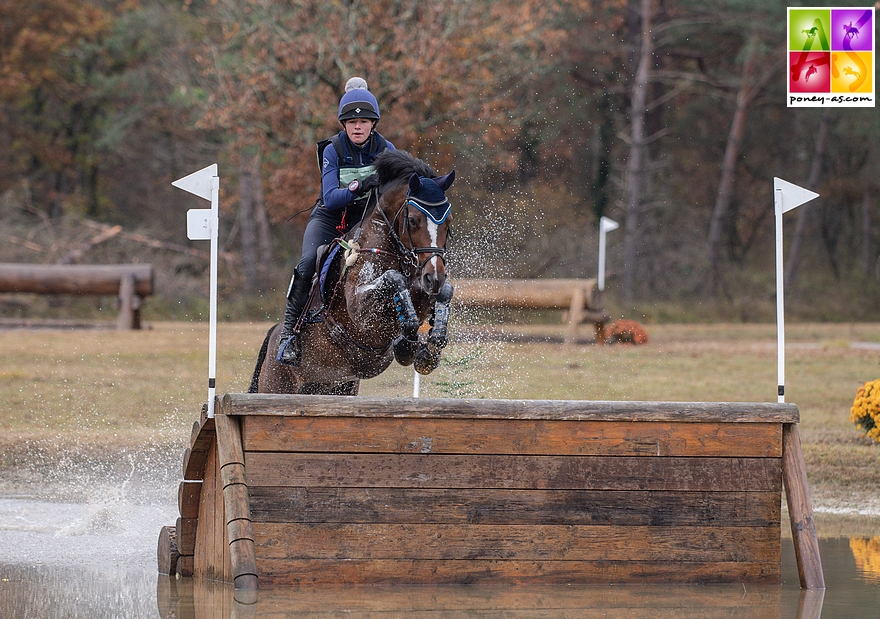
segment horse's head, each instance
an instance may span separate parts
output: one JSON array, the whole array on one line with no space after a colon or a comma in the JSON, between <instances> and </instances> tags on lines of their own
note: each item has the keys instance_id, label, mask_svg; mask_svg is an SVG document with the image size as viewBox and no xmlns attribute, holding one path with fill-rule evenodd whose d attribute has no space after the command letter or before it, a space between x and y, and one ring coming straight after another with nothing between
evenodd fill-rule
<instances>
[{"instance_id":1,"label":"horse's head","mask_svg":"<svg viewBox=\"0 0 880 619\"><path fill-rule=\"evenodd\" d=\"M410 177L408 188L399 218L399 233L404 243L415 255L420 266L419 278L423 290L430 295L435 295L446 280L445 258L446 244L452 217L450 204L444 193L453 182L455 175L453 171L443 177L433 178L424 178L414 174Z\"/></svg>"},{"instance_id":2,"label":"horse's head","mask_svg":"<svg viewBox=\"0 0 880 619\"><path fill-rule=\"evenodd\" d=\"M384 181L385 166L390 162L404 162L408 168L408 181L395 183L390 187L382 186L380 205L392 227L401 261L418 270L418 281L424 292L435 296L446 281L445 253L447 240L452 219L450 204L445 194L455 178L455 171L438 178L426 164L401 151L392 151L378 166L380 180ZM403 171L398 167L397 172Z\"/></svg>"}]
</instances>

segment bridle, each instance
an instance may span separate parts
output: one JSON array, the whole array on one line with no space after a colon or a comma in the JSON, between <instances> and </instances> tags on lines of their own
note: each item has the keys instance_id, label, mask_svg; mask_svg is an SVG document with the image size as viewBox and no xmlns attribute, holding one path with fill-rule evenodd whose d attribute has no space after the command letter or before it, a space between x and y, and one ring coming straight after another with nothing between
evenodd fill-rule
<instances>
[{"instance_id":1,"label":"bridle","mask_svg":"<svg viewBox=\"0 0 880 619\"><path fill-rule=\"evenodd\" d=\"M447 250L444 242L444 247L417 247L412 237L412 232L409 226L409 209L414 208L422 212L429 219L439 226L447 220L451 209L447 200L439 204L426 203L414 197L410 196L408 191L406 198L391 221L379 204L375 206L389 228L391 237L396 247L396 252L402 267L407 267L407 276L412 275L410 269L417 268L420 277L428 262L434 257L438 257L445 263ZM441 218L436 218L427 208L441 206L445 204L447 208ZM398 220L402 221L402 231L407 235L409 242L409 248L403 241L397 231L396 227ZM447 240L450 231L447 227ZM427 256L421 261L420 256Z\"/></svg>"}]
</instances>

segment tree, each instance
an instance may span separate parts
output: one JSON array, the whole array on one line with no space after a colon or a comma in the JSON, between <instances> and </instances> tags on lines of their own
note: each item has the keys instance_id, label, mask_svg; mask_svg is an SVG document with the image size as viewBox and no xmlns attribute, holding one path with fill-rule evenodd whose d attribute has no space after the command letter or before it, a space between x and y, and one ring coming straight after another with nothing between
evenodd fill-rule
<instances>
[{"instance_id":1,"label":"tree","mask_svg":"<svg viewBox=\"0 0 880 619\"><path fill-rule=\"evenodd\" d=\"M1 165L0 178L6 187L22 177L26 178L36 201L47 204L51 215L60 215L66 205L94 212L98 210L97 163L92 138L99 123L102 110L100 101L96 99L92 79L106 60L97 44L108 31L110 25L109 14L90 3L73 3L56 0L34 0L34 2L0 2L0 100L4 141L7 147Z\"/></svg>"},{"instance_id":2,"label":"tree","mask_svg":"<svg viewBox=\"0 0 880 619\"><path fill-rule=\"evenodd\" d=\"M758 33L753 31L743 44L741 52L745 57L737 91L736 100L721 166L721 172L717 195L708 230L707 244L710 284L712 291L716 292L721 284L722 240L728 221L730 206L733 196L735 174L750 106L766 84L781 68L781 64L769 58Z\"/></svg>"}]
</instances>

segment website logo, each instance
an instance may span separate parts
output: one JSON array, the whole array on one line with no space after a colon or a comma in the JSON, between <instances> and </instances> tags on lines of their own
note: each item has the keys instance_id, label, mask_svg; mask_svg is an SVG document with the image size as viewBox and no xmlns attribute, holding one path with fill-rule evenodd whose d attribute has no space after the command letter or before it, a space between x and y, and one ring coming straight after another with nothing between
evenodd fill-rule
<instances>
[{"instance_id":1,"label":"website logo","mask_svg":"<svg viewBox=\"0 0 880 619\"><path fill-rule=\"evenodd\" d=\"M875 59L874 22L874 8L794 8L788 7L788 74L787 107L874 107L875 97L874 63Z\"/></svg>"}]
</instances>

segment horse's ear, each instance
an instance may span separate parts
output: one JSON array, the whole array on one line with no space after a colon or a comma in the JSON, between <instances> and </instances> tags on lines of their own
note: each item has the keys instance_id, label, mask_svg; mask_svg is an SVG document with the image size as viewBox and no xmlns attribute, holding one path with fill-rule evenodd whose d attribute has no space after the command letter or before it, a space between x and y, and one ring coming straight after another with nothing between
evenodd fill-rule
<instances>
[{"instance_id":1,"label":"horse's ear","mask_svg":"<svg viewBox=\"0 0 880 619\"><path fill-rule=\"evenodd\" d=\"M418 191L421 186L421 182L419 177L417 173L413 173L409 180L409 187L410 193L414 193L418 192Z\"/></svg>"},{"instance_id":2,"label":"horse's ear","mask_svg":"<svg viewBox=\"0 0 880 619\"><path fill-rule=\"evenodd\" d=\"M444 176L433 179L444 192L451 186L455 178L455 170L453 169L450 173Z\"/></svg>"}]
</instances>

